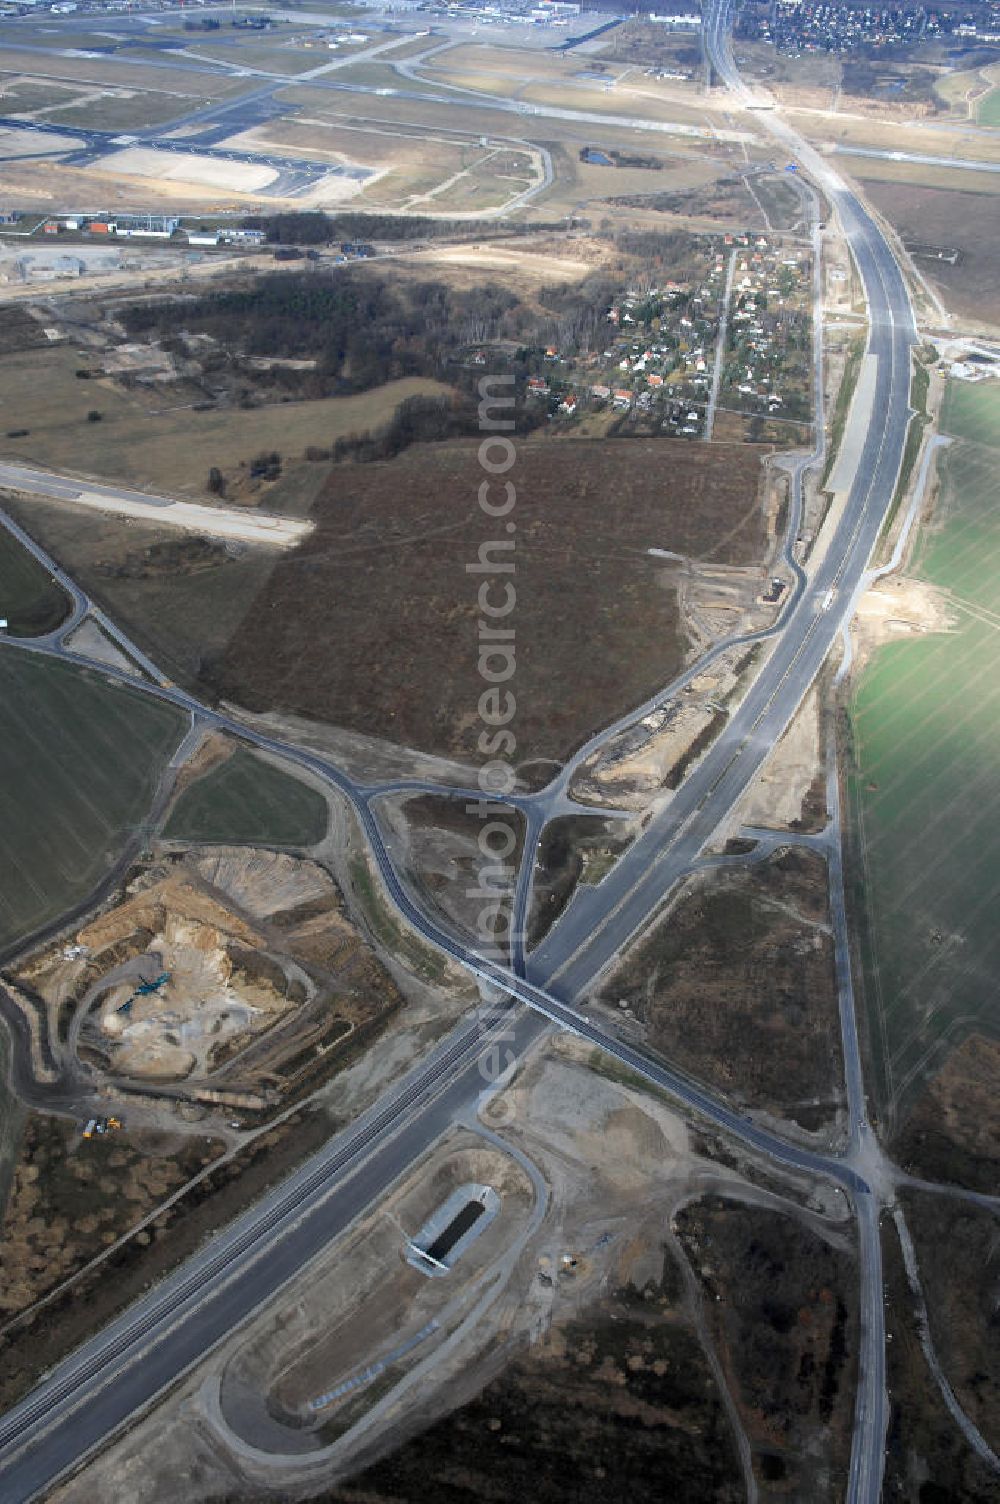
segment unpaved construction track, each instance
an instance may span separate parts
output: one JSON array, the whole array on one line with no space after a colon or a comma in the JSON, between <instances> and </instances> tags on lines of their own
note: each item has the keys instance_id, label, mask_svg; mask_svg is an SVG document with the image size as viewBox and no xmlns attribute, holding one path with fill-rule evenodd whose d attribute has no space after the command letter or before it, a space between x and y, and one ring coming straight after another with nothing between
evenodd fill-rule
<instances>
[{"instance_id":1,"label":"unpaved construction track","mask_svg":"<svg viewBox=\"0 0 1000 1504\"><path fill-rule=\"evenodd\" d=\"M52 473L9 464L0 464L0 485L18 492L49 497L110 514L136 518L209 536L282 548L292 548L313 529L310 522L262 513L212 507L78 480Z\"/></svg>"}]
</instances>

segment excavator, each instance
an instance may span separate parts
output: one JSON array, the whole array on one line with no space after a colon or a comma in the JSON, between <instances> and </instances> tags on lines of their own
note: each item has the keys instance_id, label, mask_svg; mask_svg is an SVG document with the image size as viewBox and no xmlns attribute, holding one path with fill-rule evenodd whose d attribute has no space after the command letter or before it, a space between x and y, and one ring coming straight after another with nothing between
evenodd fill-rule
<instances>
[{"instance_id":1,"label":"excavator","mask_svg":"<svg viewBox=\"0 0 1000 1504\"><path fill-rule=\"evenodd\" d=\"M130 1013L133 1002L136 998L150 995L157 992L170 978L170 972L163 972L155 980L140 983L126 1001L115 1010L120 1014Z\"/></svg>"}]
</instances>

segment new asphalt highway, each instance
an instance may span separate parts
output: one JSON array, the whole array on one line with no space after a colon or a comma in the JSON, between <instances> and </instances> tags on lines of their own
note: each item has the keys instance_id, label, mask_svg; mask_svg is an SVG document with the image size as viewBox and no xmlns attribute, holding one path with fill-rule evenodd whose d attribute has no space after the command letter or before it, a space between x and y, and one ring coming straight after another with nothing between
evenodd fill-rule
<instances>
[{"instance_id":1,"label":"new asphalt highway","mask_svg":"<svg viewBox=\"0 0 1000 1504\"><path fill-rule=\"evenodd\" d=\"M868 351L877 360L873 409L880 418L866 433L855 478L832 539L744 698L705 757L598 886L580 888L559 922L528 960L527 975L564 999L580 997L645 922L725 821L790 722L840 632L894 494L909 421L910 350L915 333L906 285L876 226L857 202L844 192L835 201L869 295L871 330Z\"/></svg>"},{"instance_id":2,"label":"new asphalt highway","mask_svg":"<svg viewBox=\"0 0 1000 1504\"><path fill-rule=\"evenodd\" d=\"M869 148L838 143L833 147L836 154L916 164L955 170L994 173L1000 172L1000 163L968 158L946 157L906 151Z\"/></svg>"},{"instance_id":3,"label":"new asphalt highway","mask_svg":"<svg viewBox=\"0 0 1000 1504\"><path fill-rule=\"evenodd\" d=\"M143 691L174 701L256 745L273 750L335 783L355 804L392 900L423 934L500 994L515 996L531 1009L504 1012L512 1060L538 1038L547 1018L591 1041L672 1095L680 1105L775 1161L832 1179L850 1195L858 1211L862 1255L864 1320L881 1316L877 1201L857 1164L799 1147L761 1128L686 1078L609 1035L576 1005L628 938L642 927L725 819L792 718L849 613L851 599L893 498L907 427L912 317L902 277L876 226L820 159L806 163L833 204L850 239L868 295L871 321L869 350L876 363L875 424L864 439L857 472L827 554L801 592L752 687L716 743L658 818L597 888L573 901L540 949L528 956L526 979L517 978L444 932L416 903L395 875L369 802L319 755L263 737L163 683L143 685ZM0 1422L0 1494L12 1503L34 1497L194 1364L379 1196L482 1088L483 1028L464 1025L348 1134L334 1142L67 1363ZM880 1489L884 1378L868 1364L852 1464L850 1498L875 1504ZM705 15L709 54L728 23L723 6L710 6ZM774 118L773 132L804 161L811 155ZM17 644L16 649L72 656L60 643Z\"/></svg>"},{"instance_id":4,"label":"new asphalt highway","mask_svg":"<svg viewBox=\"0 0 1000 1504\"><path fill-rule=\"evenodd\" d=\"M162 682L143 685L142 692L195 711L210 723L320 775L352 798L391 899L416 928L478 978L488 993L526 1002L527 1010L500 1005L496 1016L460 1025L428 1061L422 1062L347 1133L330 1142L297 1173L55 1371L0 1421L0 1495L6 1504L32 1500L182 1376L374 1202L462 1110L469 1110L491 1078L522 1057L551 1021L596 1045L673 1097L679 1106L781 1164L835 1181L854 1199L872 1200L864 1177L841 1159L798 1146L761 1127L684 1076L607 1034L596 1022L464 946L419 908L395 874L369 801L321 756L256 733L221 713L200 708L181 689ZM57 641L7 640L3 649L86 662ZM136 687L127 674L105 666L102 673Z\"/></svg>"},{"instance_id":5,"label":"new asphalt highway","mask_svg":"<svg viewBox=\"0 0 1000 1504\"><path fill-rule=\"evenodd\" d=\"M811 659L819 667L814 650L825 638L827 651L851 615L867 558L892 507L908 429L911 352L917 332L903 275L883 235L856 196L848 190L827 162L742 82L732 52L733 0L708 0L703 13L705 52L718 77L746 106L765 105L760 122L808 169L838 215L864 286L870 326L867 353L876 359L876 384L859 461L834 541L810 589L799 598L795 613L812 608L813 619L801 618L790 646L801 651L790 654L779 646L762 675L772 684L772 697L762 700L757 683L747 700L750 711L743 728L749 740L735 742L735 755L706 794L705 804L688 817L695 823L747 751L754 762L753 740L766 733L773 703L781 697L799 704L802 666ZM859 1300L859 1368L847 1497L850 1504L873 1504L881 1497L888 1410L879 1197L872 1186L852 1195L858 1228ZM855 1163L878 1155L865 1110L853 998L845 1013L841 997L842 1028ZM841 990L850 986L850 972L840 979Z\"/></svg>"},{"instance_id":6,"label":"new asphalt highway","mask_svg":"<svg viewBox=\"0 0 1000 1504\"><path fill-rule=\"evenodd\" d=\"M500 1008L491 1019L457 1029L426 1066L392 1092L345 1134L341 1134L244 1216L217 1234L196 1254L66 1362L21 1405L0 1420L0 1497L8 1504L33 1498L230 1334L252 1309L269 1299L339 1232L381 1197L488 1085L479 1065L496 1029L508 1037L510 1049L520 1054L545 1028L536 1014Z\"/></svg>"}]
</instances>

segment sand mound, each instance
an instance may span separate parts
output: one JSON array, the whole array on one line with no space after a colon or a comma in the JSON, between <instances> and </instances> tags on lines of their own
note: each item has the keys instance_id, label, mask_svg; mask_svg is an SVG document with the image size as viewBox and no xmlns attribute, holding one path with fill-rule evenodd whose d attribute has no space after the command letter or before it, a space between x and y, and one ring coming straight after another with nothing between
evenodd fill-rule
<instances>
[{"instance_id":1,"label":"sand mound","mask_svg":"<svg viewBox=\"0 0 1000 1504\"><path fill-rule=\"evenodd\" d=\"M224 893L232 902L255 919L263 919L281 911L291 910L320 899L336 901L336 888L328 874L316 864L281 853L237 847L217 849L197 862L196 869L205 882Z\"/></svg>"}]
</instances>

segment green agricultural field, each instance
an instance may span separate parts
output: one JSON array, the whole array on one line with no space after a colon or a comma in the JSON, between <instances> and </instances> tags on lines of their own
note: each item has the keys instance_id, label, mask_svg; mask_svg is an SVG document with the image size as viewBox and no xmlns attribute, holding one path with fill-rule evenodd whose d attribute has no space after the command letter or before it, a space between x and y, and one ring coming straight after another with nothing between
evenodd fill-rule
<instances>
[{"instance_id":1,"label":"green agricultural field","mask_svg":"<svg viewBox=\"0 0 1000 1504\"><path fill-rule=\"evenodd\" d=\"M989 127L1000 126L1000 88L994 88L978 103L976 117L979 124Z\"/></svg>"},{"instance_id":2,"label":"green agricultural field","mask_svg":"<svg viewBox=\"0 0 1000 1504\"><path fill-rule=\"evenodd\" d=\"M231 758L191 786L179 799L163 831L167 839L212 843L243 843L290 846L311 846L325 837L329 817L325 800L317 792L249 752L238 748Z\"/></svg>"},{"instance_id":3,"label":"green agricultural field","mask_svg":"<svg viewBox=\"0 0 1000 1504\"><path fill-rule=\"evenodd\" d=\"M964 442L947 451L942 464L943 486L939 518L921 545L911 572L945 590L959 623L955 632L883 646L862 676L852 707L855 764L849 788L859 854L854 897L863 918L863 953L873 1049L883 1114L891 1125L950 1050L974 1031L997 1034L996 979L1000 971L1000 929L995 921L1000 894L1000 781L997 776L1000 729L1000 514L995 481L996 459L992 449Z\"/></svg>"},{"instance_id":4,"label":"green agricultural field","mask_svg":"<svg viewBox=\"0 0 1000 1504\"><path fill-rule=\"evenodd\" d=\"M0 617L7 621L7 635L18 637L36 637L52 631L69 615L70 603L66 594L43 567L5 530L0 530Z\"/></svg>"},{"instance_id":5,"label":"green agricultural field","mask_svg":"<svg viewBox=\"0 0 1000 1504\"><path fill-rule=\"evenodd\" d=\"M1000 381L990 381L974 384L953 380L948 384L943 409L941 427L944 432L957 438L970 440L976 443L1000 447Z\"/></svg>"},{"instance_id":6,"label":"green agricultural field","mask_svg":"<svg viewBox=\"0 0 1000 1504\"><path fill-rule=\"evenodd\" d=\"M144 820L169 757L185 732L185 718L173 707L84 670L9 648L0 651L0 699L4 712L4 734L0 741L0 865L5 877L0 889L0 946L5 948L85 898L124 850L131 832Z\"/></svg>"}]
</instances>

